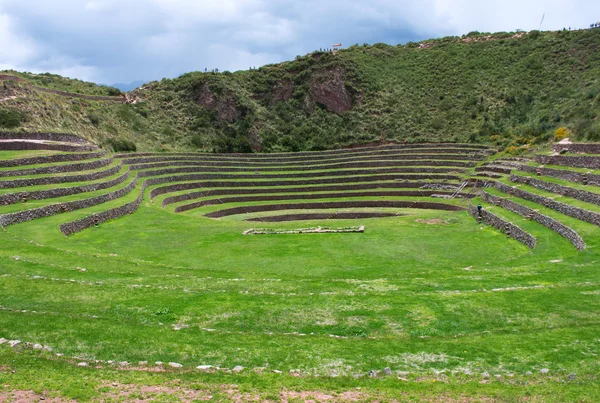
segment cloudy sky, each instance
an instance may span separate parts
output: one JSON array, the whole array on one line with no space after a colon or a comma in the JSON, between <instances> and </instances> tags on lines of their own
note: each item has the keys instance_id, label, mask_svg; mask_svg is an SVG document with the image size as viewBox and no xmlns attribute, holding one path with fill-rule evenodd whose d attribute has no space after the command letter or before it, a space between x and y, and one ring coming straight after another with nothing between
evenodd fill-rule
<instances>
[{"instance_id":1,"label":"cloudy sky","mask_svg":"<svg viewBox=\"0 0 600 403\"><path fill-rule=\"evenodd\" d=\"M449 35L461 35L473 30L489 32L538 29L543 13L546 17L541 29L583 28L600 19L600 1L594 0L252 0L0 0L0 68L36 72L49 72L101 83L144 81L178 76L184 72L215 68L232 71L284 60L339 42L345 45L382 42L396 44Z\"/></svg>"}]
</instances>

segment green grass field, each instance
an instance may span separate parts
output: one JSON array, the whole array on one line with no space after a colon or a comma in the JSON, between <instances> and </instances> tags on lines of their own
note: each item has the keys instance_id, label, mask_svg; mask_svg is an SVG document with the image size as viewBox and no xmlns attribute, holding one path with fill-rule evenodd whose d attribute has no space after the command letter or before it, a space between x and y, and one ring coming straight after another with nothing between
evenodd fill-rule
<instances>
[{"instance_id":1,"label":"green grass field","mask_svg":"<svg viewBox=\"0 0 600 403\"><path fill-rule=\"evenodd\" d=\"M187 371L139 375L132 382L145 383L184 377L187 387L206 384L209 390L231 383L243 385L254 394L278 395L278 388L333 392L363 386L365 395L391 399L396 393L435 396L440 390L423 386L442 381L449 396L516 398L532 394L542 400L567 400L570 393L597 398L599 303L597 257L592 253L579 253L556 234L551 245L533 251L495 231L478 225L464 212L398 211L407 215L392 218L360 220L366 228L365 234L316 234L244 236L240 233L253 225L238 219L215 219L173 214L147 202L136 214L65 239L57 229L57 216L15 226L2 233L0 336L53 347L53 353L13 353L9 347L0 348L0 362L8 364L0 376L2 384L20 388L38 374L34 390L54 389L68 398L94 398L102 395L101 382L124 382L132 375L104 363L102 371L73 367L66 362L99 360L131 363L180 362ZM246 368L241 374L200 374L197 365ZM317 222L259 224L263 227L298 228L321 224ZM380 380L367 376L370 370L380 371ZM254 374L253 368L264 368L268 375ZM354 221L341 221L335 226L356 225ZM382 376L385 367L392 369L393 376ZM290 370L298 370L300 377L289 376ZM47 380L40 374L53 373ZM539 374L546 367L548 375Z\"/></svg>"}]
</instances>

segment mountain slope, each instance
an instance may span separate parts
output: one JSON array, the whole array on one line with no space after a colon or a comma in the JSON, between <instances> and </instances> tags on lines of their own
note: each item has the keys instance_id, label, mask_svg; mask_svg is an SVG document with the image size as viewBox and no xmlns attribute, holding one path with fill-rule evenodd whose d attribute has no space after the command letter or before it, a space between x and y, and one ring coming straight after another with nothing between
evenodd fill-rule
<instances>
[{"instance_id":1,"label":"mountain slope","mask_svg":"<svg viewBox=\"0 0 600 403\"><path fill-rule=\"evenodd\" d=\"M21 130L48 130L79 133L99 143L112 139L124 139L136 143L139 149L201 149L224 152L317 150L373 142L402 141L467 141L519 146L548 141L558 127L565 127L579 140L600 140L600 124L597 119L600 108L600 29L576 31L480 34L474 33L461 37L450 37L403 46L373 45L353 46L335 54L316 52L292 61L234 73L189 73L175 79L150 83L128 94L126 103L77 99L33 90L25 82L3 81L0 85L0 99L14 97L0 103L4 113L17 113ZM40 85L39 81L22 74L22 78ZM103 92L96 90L87 89L88 94Z\"/></svg>"}]
</instances>

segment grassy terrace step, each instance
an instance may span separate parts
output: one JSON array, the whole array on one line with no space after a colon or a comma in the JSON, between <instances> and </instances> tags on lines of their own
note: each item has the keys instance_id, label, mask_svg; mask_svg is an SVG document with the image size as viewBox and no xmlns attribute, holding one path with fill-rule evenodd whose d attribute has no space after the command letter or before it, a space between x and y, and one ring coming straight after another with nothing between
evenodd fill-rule
<instances>
[{"instance_id":1,"label":"grassy terrace step","mask_svg":"<svg viewBox=\"0 0 600 403\"><path fill-rule=\"evenodd\" d=\"M82 174L72 175L57 174L51 175L41 175L29 176L24 178L0 180L0 192L6 192L6 189L10 189L9 193L19 188L27 188L37 186L44 186L68 183L73 183L86 182L106 178L114 175L121 171L122 167L120 163L114 163L106 167L100 168L93 170L86 171Z\"/></svg>"},{"instance_id":2,"label":"grassy terrace step","mask_svg":"<svg viewBox=\"0 0 600 403\"><path fill-rule=\"evenodd\" d=\"M188 173L194 175L197 179L210 180L219 180L234 179L242 181L248 180L257 181L296 179L321 179L351 177L384 178L395 179L433 179L437 178L460 179L456 172L451 171L453 174L433 172L410 172L406 173L402 170L398 171L395 169L371 170L335 170L318 172L317 174L307 173L269 173L265 174L247 173L204 173L203 171L191 170L193 171L174 169L139 171L140 177L156 176L161 175L161 176L170 175L174 173Z\"/></svg>"},{"instance_id":3,"label":"grassy terrace step","mask_svg":"<svg viewBox=\"0 0 600 403\"><path fill-rule=\"evenodd\" d=\"M121 159L128 164L152 163L170 161L189 161L220 162L224 163L229 162L242 162L250 164L308 165L322 163L364 161L379 159L389 159L412 160L426 159L437 160L456 160L481 161L488 157L484 156L477 158L467 154L453 153L414 153L391 152L387 153L376 153L352 156L334 156L323 158L294 157L284 158L250 158L209 155L183 155L171 154L149 157L127 158Z\"/></svg>"},{"instance_id":4,"label":"grassy terrace step","mask_svg":"<svg viewBox=\"0 0 600 403\"><path fill-rule=\"evenodd\" d=\"M304 159L296 161L263 161L236 159L220 159L166 156L166 157L122 159L123 163L129 165L138 165L151 163L170 162L193 162L197 164L201 163L207 166L244 166L253 167L258 166L269 167L310 166L347 163L357 162L382 161L444 161L469 162L474 161L470 158L459 154L409 154L404 158L400 158L404 155L377 155L366 157L334 158L322 159Z\"/></svg>"},{"instance_id":5,"label":"grassy terrace step","mask_svg":"<svg viewBox=\"0 0 600 403\"><path fill-rule=\"evenodd\" d=\"M595 185L600 185L600 172L583 169L570 168L560 167L560 169L546 167L544 166L532 166L528 165L519 167L519 172L523 173L547 176L576 183L585 183Z\"/></svg>"},{"instance_id":6,"label":"grassy terrace step","mask_svg":"<svg viewBox=\"0 0 600 403\"><path fill-rule=\"evenodd\" d=\"M595 188L596 192L591 191L594 187L589 187L585 189L583 185L562 184L556 183L558 181L547 181L542 179L529 176L515 175L511 175L510 178L511 183L520 184L525 184L531 187L554 194L570 197L577 200L596 205L600 205L600 188Z\"/></svg>"},{"instance_id":7,"label":"grassy terrace step","mask_svg":"<svg viewBox=\"0 0 600 403\"><path fill-rule=\"evenodd\" d=\"M309 193L353 191L373 189L377 190L388 189L407 189L407 191L418 192L425 194L430 194L429 192L437 194L453 194L454 191L419 189L426 183L385 182L349 184L348 185L309 186L293 188L288 187L256 188L235 188L213 189L196 192L188 192L185 190L169 191L169 188L177 187L172 185L155 187L150 193L150 196L153 201L157 196L163 207L170 204L186 201L215 196L254 195L260 195L288 193ZM163 195L172 195L168 197L159 197Z\"/></svg>"},{"instance_id":8,"label":"grassy terrace step","mask_svg":"<svg viewBox=\"0 0 600 403\"><path fill-rule=\"evenodd\" d=\"M499 206L483 201L480 197L472 200L474 204L481 204L484 209L491 212L502 219L518 226L535 237L537 241L536 246L536 252L542 253L555 251L558 248L573 248L572 244L565 238L542 224L536 221L528 219L516 213Z\"/></svg>"},{"instance_id":9,"label":"grassy terrace step","mask_svg":"<svg viewBox=\"0 0 600 403\"><path fill-rule=\"evenodd\" d=\"M498 196L486 191L482 196L485 201L502 207L509 211L518 214L527 219L535 221L555 232L569 241L580 251L586 248L584 240L575 230L555 219L546 215L540 213L536 210L514 200L512 200Z\"/></svg>"},{"instance_id":10,"label":"grassy terrace step","mask_svg":"<svg viewBox=\"0 0 600 403\"><path fill-rule=\"evenodd\" d=\"M526 192L535 196L540 196L548 200L566 204L575 208L581 209L600 214L600 207L595 204L581 201L569 196L557 194L528 185L524 184L516 184L511 182L509 178L500 178L497 182Z\"/></svg>"},{"instance_id":11,"label":"grassy terrace step","mask_svg":"<svg viewBox=\"0 0 600 403\"><path fill-rule=\"evenodd\" d=\"M598 230L596 225L568 216L557 211L534 202L505 193L493 188L485 189L485 192L495 196L498 196L510 200L551 218L557 221L567 227L573 230L583 238L588 248L590 244L596 245L599 242L596 242Z\"/></svg>"},{"instance_id":12,"label":"grassy terrace step","mask_svg":"<svg viewBox=\"0 0 600 403\"><path fill-rule=\"evenodd\" d=\"M403 200L389 200L383 201L379 200L373 201L368 200L358 201L329 201L306 203L265 204L261 205L249 205L224 209L205 214L206 217L213 218L220 218L232 215L242 214L254 212L275 211L280 210L331 209L350 208L408 208L427 209L451 211L457 211L464 210L464 207L448 204L433 202L405 201Z\"/></svg>"},{"instance_id":13,"label":"grassy terrace step","mask_svg":"<svg viewBox=\"0 0 600 403\"><path fill-rule=\"evenodd\" d=\"M4 206L1 210L4 214L0 215L0 226L5 227L11 225L29 221L48 216L60 214L71 211L93 206L104 203L110 200L114 200L124 196L132 192L135 188L138 180L134 179L122 187L112 190L104 190L87 194L85 200L78 195L60 198L61 202L47 203L44 206L31 209L23 210L21 205L16 205ZM44 204L41 202L32 202L31 205Z\"/></svg>"},{"instance_id":14,"label":"grassy terrace step","mask_svg":"<svg viewBox=\"0 0 600 403\"><path fill-rule=\"evenodd\" d=\"M94 145L86 145L65 143L49 142L44 141L42 142L37 142L17 140L0 140L0 150L11 151L34 150L48 150L53 151L76 152L82 152L96 150L99 148Z\"/></svg>"},{"instance_id":15,"label":"grassy terrace step","mask_svg":"<svg viewBox=\"0 0 600 403\"><path fill-rule=\"evenodd\" d=\"M261 154L239 153L217 154L215 155L225 155L233 157L258 158L267 157L265 158L299 156L322 156L352 153L375 152L385 150L399 150L416 149L439 148L450 148L467 149L477 151L492 151L493 149L488 146L482 145L451 143L423 143L419 144L395 144L365 147L359 147L334 150L318 151L291 152ZM151 156L164 155L164 153L122 153L114 155L119 158L127 158L131 156ZM211 155L206 153L174 153L185 155Z\"/></svg>"},{"instance_id":16,"label":"grassy terrace step","mask_svg":"<svg viewBox=\"0 0 600 403\"><path fill-rule=\"evenodd\" d=\"M95 159L84 162L53 164L44 164L39 167L31 167L19 169L10 169L0 168L0 178L15 177L61 173L67 173L90 170L111 165L113 162L113 158L107 158L103 159Z\"/></svg>"},{"instance_id":17,"label":"grassy terrace step","mask_svg":"<svg viewBox=\"0 0 600 403\"><path fill-rule=\"evenodd\" d=\"M10 161L20 159L24 159L24 160L32 158L46 157L56 155L68 155L72 153L50 151L46 150L38 150L16 151L6 151L0 150L0 165L6 163L10 163Z\"/></svg>"},{"instance_id":18,"label":"grassy terrace step","mask_svg":"<svg viewBox=\"0 0 600 403\"><path fill-rule=\"evenodd\" d=\"M585 185L580 182L572 181L565 179L557 177L541 175L534 173L522 171L515 171L512 175L517 175L522 177L526 177L539 180L553 184L557 184L579 190L588 191L596 193L600 193L600 183L590 183Z\"/></svg>"},{"instance_id":19,"label":"grassy terrace step","mask_svg":"<svg viewBox=\"0 0 600 403\"><path fill-rule=\"evenodd\" d=\"M333 170L347 170L363 168L375 168L388 167L407 168L415 171L416 169L427 170L437 167L442 167L452 171L462 172L469 166L462 163L449 161L376 161L372 162L367 162L347 163L323 165L298 167L279 167L273 166L249 167L245 165L233 166L206 165L203 163L196 164L188 162L171 162L147 164L133 165L128 166L133 170L145 170L158 168L181 167L193 168L200 172L295 172L313 172Z\"/></svg>"},{"instance_id":20,"label":"grassy terrace step","mask_svg":"<svg viewBox=\"0 0 600 403\"><path fill-rule=\"evenodd\" d=\"M231 154L186 153L126 154L116 154L115 157L125 159L154 160L154 161L166 158L187 158L213 160L227 160L275 162L309 161L309 160L351 158L360 158L365 157L390 155L405 156L426 154L445 155L464 155L471 158L478 159L487 159L489 152L475 151L469 149L453 148L418 148L416 149L384 149L376 151L356 151L334 154L312 155L300 155L297 153L290 153L286 155L260 154L245 154L241 155Z\"/></svg>"},{"instance_id":21,"label":"grassy terrace step","mask_svg":"<svg viewBox=\"0 0 600 403\"><path fill-rule=\"evenodd\" d=\"M65 188L55 188L44 190L31 191L31 190L24 193L11 193L0 195L0 205L5 205L18 203L22 201L50 199L67 196L97 191L110 188L118 185L126 181L130 176L130 172L122 169L123 172L114 178L110 178L106 181L96 182Z\"/></svg>"},{"instance_id":22,"label":"grassy terrace step","mask_svg":"<svg viewBox=\"0 0 600 403\"><path fill-rule=\"evenodd\" d=\"M96 159L102 158L106 154L103 150L98 152L82 153L65 153L33 156L29 156L26 158L22 158L26 155L22 153L18 153L3 160L1 153L0 154L0 168L33 165L40 166L41 164L78 161Z\"/></svg>"},{"instance_id":23,"label":"grassy terrace step","mask_svg":"<svg viewBox=\"0 0 600 403\"><path fill-rule=\"evenodd\" d=\"M452 195L454 192L433 191L422 190L420 191L398 190L396 191L379 191L359 192L353 191L330 193L319 193L301 194L297 193L291 194L281 194L275 195L271 194L233 197L214 197L193 203L180 205L173 211L177 212L181 212L211 205L220 205L234 203L240 203L262 201L276 201L299 200L326 199L333 199L337 198L350 199L364 197L380 197L381 199L401 196L425 197L437 194Z\"/></svg>"}]
</instances>

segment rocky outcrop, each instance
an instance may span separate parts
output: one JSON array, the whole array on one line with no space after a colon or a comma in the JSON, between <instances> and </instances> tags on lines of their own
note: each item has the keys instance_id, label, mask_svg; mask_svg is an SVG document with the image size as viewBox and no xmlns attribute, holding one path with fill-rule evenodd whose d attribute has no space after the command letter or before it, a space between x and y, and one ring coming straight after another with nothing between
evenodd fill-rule
<instances>
[{"instance_id":1,"label":"rocky outcrop","mask_svg":"<svg viewBox=\"0 0 600 403\"><path fill-rule=\"evenodd\" d=\"M325 106L328 111L340 114L352 109L353 103L352 96L345 86L345 72L343 68L338 66L333 68L326 69L314 72L310 80L309 85L311 97L314 102Z\"/></svg>"},{"instance_id":2,"label":"rocky outcrop","mask_svg":"<svg viewBox=\"0 0 600 403\"><path fill-rule=\"evenodd\" d=\"M286 101L292 98L294 90L294 84L289 80L278 80L275 85L272 92L273 99L277 101Z\"/></svg>"},{"instance_id":3,"label":"rocky outcrop","mask_svg":"<svg viewBox=\"0 0 600 403\"><path fill-rule=\"evenodd\" d=\"M224 90L222 94L215 94L208 83L201 83L194 91L193 98L196 103L209 110L216 112L219 120L232 123L241 118L242 114L237 106L237 101L234 93L230 90Z\"/></svg>"}]
</instances>

